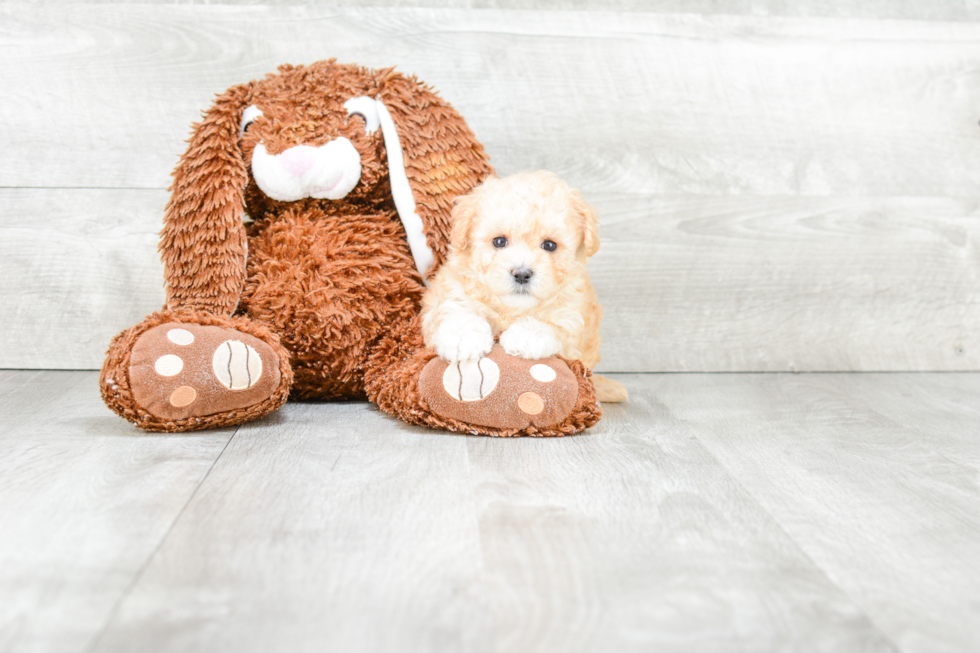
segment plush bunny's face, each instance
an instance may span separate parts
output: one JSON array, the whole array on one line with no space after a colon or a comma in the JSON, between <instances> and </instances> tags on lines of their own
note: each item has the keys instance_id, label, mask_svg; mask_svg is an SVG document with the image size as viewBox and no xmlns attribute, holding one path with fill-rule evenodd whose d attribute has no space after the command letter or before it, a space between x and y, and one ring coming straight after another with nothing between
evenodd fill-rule
<instances>
[{"instance_id":1,"label":"plush bunny's face","mask_svg":"<svg viewBox=\"0 0 980 653\"><path fill-rule=\"evenodd\" d=\"M449 210L454 196L467 191L492 172L483 149L460 116L424 84L389 69L374 70L328 60L305 66L286 65L264 79L234 86L218 96L193 131L189 144L176 167L160 245L165 267L168 306L194 308L229 315L239 303L247 272L248 240L282 217L284 226L299 213L330 221L333 228L344 230L344 218L356 216L389 216L400 220L417 270L423 279L444 257L449 235ZM243 210L259 225L248 230L243 225Z\"/></svg>"},{"instance_id":2,"label":"plush bunny's face","mask_svg":"<svg viewBox=\"0 0 980 653\"><path fill-rule=\"evenodd\" d=\"M293 201L309 197L320 199L338 200L343 198L357 185L361 175L361 154L347 136L339 136L321 145L298 144L287 147L277 154L270 153L262 140L253 148L251 164L252 174L258 186L267 196L280 201ZM251 105L245 113L258 116L262 115L255 105ZM249 126L249 122L243 122L243 131Z\"/></svg>"},{"instance_id":3,"label":"plush bunny's face","mask_svg":"<svg viewBox=\"0 0 980 653\"><path fill-rule=\"evenodd\" d=\"M241 149L251 177L247 199L250 206L267 204L265 197L274 202L294 202L308 199L352 203L378 195L379 191L390 194L387 183L388 169L384 139L376 119L375 100L365 95L372 90L373 80L365 76L362 84L350 85L349 74L343 87L331 83L330 69L306 69L281 74L256 84L251 93L251 103L242 113L239 132Z\"/></svg>"}]
</instances>

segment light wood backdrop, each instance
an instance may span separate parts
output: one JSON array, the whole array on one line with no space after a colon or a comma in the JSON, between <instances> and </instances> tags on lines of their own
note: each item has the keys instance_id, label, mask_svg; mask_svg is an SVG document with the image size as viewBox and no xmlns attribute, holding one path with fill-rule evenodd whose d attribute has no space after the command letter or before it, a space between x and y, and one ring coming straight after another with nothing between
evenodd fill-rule
<instances>
[{"instance_id":1,"label":"light wood backdrop","mask_svg":"<svg viewBox=\"0 0 980 653\"><path fill-rule=\"evenodd\" d=\"M155 249L169 177L193 121L225 87L272 72L280 62L305 63L331 57L375 67L395 65L431 84L465 116L501 173L549 168L580 188L601 214L602 248L590 267L605 310L603 371L980 370L980 23L980 10L972 3L886 3L739 1L719 10L716 2L604 2L605 11L582 11L582 2L502 2L447 6L330 7L243 5L0 4L0 325L0 368L98 368L110 337L163 304L162 271Z\"/></svg>"}]
</instances>

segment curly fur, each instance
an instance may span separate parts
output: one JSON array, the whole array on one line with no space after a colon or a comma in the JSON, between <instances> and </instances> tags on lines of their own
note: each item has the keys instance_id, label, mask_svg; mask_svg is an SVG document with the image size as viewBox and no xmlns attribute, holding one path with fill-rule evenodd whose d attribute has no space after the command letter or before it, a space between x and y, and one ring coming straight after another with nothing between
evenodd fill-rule
<instances>
[{"instance_id":1,"label":"curly fur","mask_svg":"<svg viewBox=\"0 0 980 653\"><path fill-rule=\"evenodd\" d=\"M428 87L391 69L373 70L328 60L305 66L282 66L275 75L233 87L218 97L194 130L175 170L160 243L166 284L167 308L119 335L110 346L102 376L102 393L108 407L144 429L175 431L234 424L253 419L281 405L287 394L302 399L371 398L384 410L412 422L470 432L468 425L447 424L427 409L412 381L431 354L421 343L417 320L423 287L393 200L382 133L367 131L363 119L346 111L344 102L358 96L382 101L396 126L404 155L405 171L434 261L430 276L446 258L451 230L450 214L453 202L493 172L483 149L460 115ZM250 409L160 424L133 402L128 376L129 355L140 334L166 320L232 327L266 341L280 358L282 384L273 396ZM260 142L270 157L300 145L316 148L346 138L360 154L361 177L342 200L306 198L288 202L272 199L261 191L251 171L252 156ZM589 422L591 387L583 370L579 376L584 394L583 408L558 429L569 433ZM262 113L241 133L243 111L254 104ZM243 226L243 211L253 222Z\"/></svg>"},{"instance_id":2,"label":"curly fur","mask_svg":"<svg viewBox=\"0 0 980 653\"><path fill-rule=\"evenodd\" d=\"M601 311L586 270L586 260L599 249L596 215L582 197L553 173L542 171L512 175L501 179L491 177L467 195L459 198L453 212L454 226L449 257L423 298L423 332L426 344L451 353L453 343L444 342L460 338L456 324L466 319L484 320L506 348L505 334L515 326L538 323L551 346L531 358L543 358L557 353L569 359L580 359L591 370L599 361ZM518 268L532 275L526 284L518 284L512 275ZM556 248L551 252L541 248L546 240ZM493 245L496 238L504 238L504 247Z\"/></svg>"},{"instance_id":3,"label":"curly fur","mask_svg":"<svg viewBox=\"0 0 980 653\"><path fill-rule=\"evenodd\" d=\"M280 343L278 336L266 328L242 317L211 315L186 310L166 311L152 313L141 323L117 335L110 345L108 354L100 375L100 387L103 400L109 408L128 421L145 430L164 432L181 432L236 425L259 418L278 408L286 401L293 375L289 362L288 352ZM134 344L143 333L157 326L170 322L193 322L201 325L231 328L259 338L271 346L280 359L281 384L271 397L254 406L213 415L176 420L166 420L158 418L146 411L134 401L129 379L130 358Z\"/></svg>"},{"instance_id":4,"label":"curly fur","mask_svg":"<svg viewBox=\"0 0 980 653\"><path fill-rule=\"evenodd\" d=\"M596 214L579 193L550 171L523 172L503 178L490 177L468 194L458 198L452 214L454 220L449 256L423 297L422 327L425 343L449 361L481 356L491 350L494 335L509 354L534 360L558 354L567 359L578 359L591 371L600 360L600 323L602 312L586 269L586 260L598 251L600 244ZM624 401L629 393L617 382L600 376L593 377L600 401ZM522 283L516 282L514 274L519 271L530 276ZM542 248L547 242L553 249ZM494 244L503 238L504 245Z\"/></svg>"}]
</instances>

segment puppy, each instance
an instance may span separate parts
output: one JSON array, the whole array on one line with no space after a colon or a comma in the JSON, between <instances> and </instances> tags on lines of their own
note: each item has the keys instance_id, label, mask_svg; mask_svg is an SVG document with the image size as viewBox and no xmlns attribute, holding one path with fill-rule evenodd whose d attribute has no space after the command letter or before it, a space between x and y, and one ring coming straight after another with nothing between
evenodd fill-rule
<instances>
[{"instance_id":1,"label":"puppy","mask_svg":"<svg viewBox=\"0 0 980 653\"><path fill-rule=\"evenodd\" d=\"M468 195L457 198L452 214L453 225L448 258L436 274L423 298L422 326L425 343L447 362L479 359L491 351L495 334L507 354L533 360L556 355L581 361L591 370L599 362L601 309L586 271L586 260L599 249L596 215L580 194L552 173L541 171L488 179ZM625 401L628 392L620 383L593 375L599 401Z\"/></svg>"}]
</instances>

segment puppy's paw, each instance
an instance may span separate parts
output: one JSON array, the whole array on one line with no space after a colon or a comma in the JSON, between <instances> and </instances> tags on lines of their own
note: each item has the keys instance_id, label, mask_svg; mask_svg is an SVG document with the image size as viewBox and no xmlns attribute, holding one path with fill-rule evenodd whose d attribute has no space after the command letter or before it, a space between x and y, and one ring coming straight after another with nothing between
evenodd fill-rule
<instances>
[{"instance_id":1,"label":"puppy's paw","mask_svg":"<svg viewBox=\"0 0 980 653\"><path fill-rule=\"evenodd\" d=\"M559 427L573 411L582 391L580 383L588 383L584 376L580 377L562 359L550 358L531 361L508 355L497 344L489 354L478 362L472 361L449 364L437 358L430 359L419 376L419 391L428 409L439 416L460 422L449 427L455 431L479 433L473 426L494 428L493 435L559 435L576 432L595 423L597 417Z\"/></svg>"},{"instance_id":2,"label":"puppy's paw","mask_svg":"<svg viewBox=\"0 0 980 653\"><path fill-rule=\"evenodd\" d=\"M516 322L501 334L500 343L507 354L525 359L534 360L547 358L555 355L560 351L561 347L554 330L551 326L533 318L525 318Z\"/></svg>"},{"instance_id":3,"label":"puppy's paw","mask_svg":"<svg viewBox=\"0 0 980 653\"><path fill-rule=\"evenodd\" d=\"M478 360L490 352L494 344L493 334L490 325L485 319L475 316L453 316L445 319L436 331L433 344L439 357L447 362L454 363L461 361Z\"/></svg>"}]
</instances>

